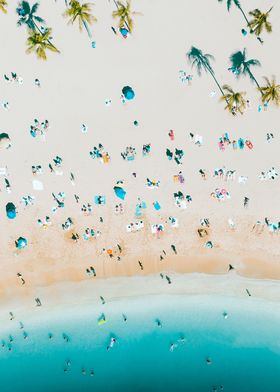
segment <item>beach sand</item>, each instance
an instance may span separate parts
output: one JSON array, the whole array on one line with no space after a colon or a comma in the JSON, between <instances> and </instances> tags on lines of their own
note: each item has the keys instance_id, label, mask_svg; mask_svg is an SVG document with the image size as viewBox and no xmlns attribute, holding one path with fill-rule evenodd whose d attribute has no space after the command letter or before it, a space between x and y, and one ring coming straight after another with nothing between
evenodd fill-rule
<instances>
[{"instance_id":1,"label":"beach sand","mask_svg":"<svg viewBox=\"0 0 280 392\"><path fill-rule=\"evenodd\" d=\"M94 50L85 32L80 34L76 26L68 26L62 15L64 2L40 2L40 13L53 29L54 41L61 51L60 55L50 54L47 62L38 61L34 56L25 54L26 30L16 26L16 15L12 9L7 15L1 15L0 40L2 51L0 101L8 100L11 108L6 112L1 109L1 131L10 134L12 148L0 151L0 167L7 166L12 193L5 193L4 179L1 175L0 222L1 241L0 252L0 302L26 297L31 298L47 288L53 293L61 283L73 290L83 283L95 287L100 294L109 292L113 287L106 278L118 277L119 282L126 282L126 277L155 274L158 281L160 271L180 280L180 273L202 272L205 286L211 286L212 275L218 275L220 293L224 292L232 281L226 276L229 264L233 265L237 274L249 278L256 278L261 291L263 279L280 280L280 255L279 234L270 234L266 226L261 234L252 231L253 225L267 217L274 222L279 222L279 179L260 182L259 173L279 164L280 133L278 127L279 111L272 106L258 114L259 97L254 85L246 78L236 79L227 69L229 55L235 50L247 48L249 57L260 59L262 66L253 70L260 83L263 75L270 76L278 72L279 53L274 49L279 41L280 28L278 23L279 9L275 7L271 16L273 34L264 36L263 46L252 36L243 37L240 31L244 24L240 13L235 8L228 14L225 5L217 2L192 3L191 7L184 1L178 0L175 6L166 0L133 2L133 8L144 15L135 17L135 32L125 40L111 32L113 2L97 2L94 8L98 21L93 27ZM200 79L187 62L186 53L194 45L215 56L214 68L218 79L241 91L246 90L251 106L243 116L234 117L227 113L218 101L218 91L211 76L203 74ZM219 137L227 131L231 138L248 137L254 144L253 150L233 151L230 145L223 153L218 147ZM127 234L125 225L136 220L134 212L138 197L146 201L148 207L142 218L145 224L144 231ZM113 186L121 179L127 192L123 215L115 215L113 206L120 201L114 195ZM29 128L35 118L50 121L45 141L30 136ZM89 152L101 142L111 157L111 162L104 165L90 158ZM93 214L85 217L80 210L83 203L92 203L95 195L107 195L106 206L93 206ZM223 167L237 171L236 180L227 182L212 177L214 168ZM82 234L87 227L102 231L99 239L71 241L71 232ZM175 206L172 195L179 190L191 196L193 200L184 211ZM181 166L167 160L165 149L183 148L185 155ZM35 178L44 183L44 191L32 190L32 165L42 165L43 173ZM63 158L63 176L51 174L47 166L57 154ZM51 209L55 204L52 195L62 191L66 194L65 207L52 214ZM232 197L221 203L209 196L217 187L226 188ZM122 87L130 85L137 95L133 101L122 104L120 98ZM25 80L22 86L6 83L2 75L16 71ZM137 154L134 162L123 161L120 154L128 145L136 147ZM211 225L207 239L198 236L201 218L209 218ZM15 220L5 218L5 205L11 201L17 206L18 214ZM152 235L150 224L164 223L166 229L160 239ZM191 87L181 83L179 74L180 69L194 75ZM200 148L189 141L189 132L203 136L204 142ZM27 248L17 252L14 241L21 236L28 238ZM36 224L48 214L53 224L46 231ZM146 177L161 181L159 189L148 189L145 185ZM21 197L31 195L36 198L33 206L25 207L20 203ZM172 177L181 170L185 177L185 185L174 184ZM62 231L61 226L69 216L75 225L69 232ZM94 283L84 282L96 279L87 276L86 268L93 265L98 276ZM151 155L144 158L141 153L142 145L151 142ZM253 6L269 10L271 2L256 0ZM167 221L170 216L178 217L179 228L171 228ZM101 251L112 247L116 255L111 259ZM273 132L276 138L269 144L266 140L266 132ZM197 171L207 169L208 177L204 182ZM238 184L237 176L248 176L247 184ZM235 230L230 229L227 222L230 217L236 222ZM117 243L122 246L121 261L117 260ZM162 208L158 213L151 205L158 200ZM170 128L175 131L175 141L170 141L168 135ZM249 208L243 208L244 195L250 198ZM205 249L206 240L213 241L214 249ZM89 127L85 135L80 129L82 122ZM161 290L176 290L165 282ZM41 88L34 86L34 78L40 78ZM178 255L173 254L170 244L176 244ZM16 273L21 273L26 282L23 286ZM70 172L75 175L75 187L70 182ZM75 203L74 194L80 195L80 204ZM194 277L181 276L190 284ZM109 107L104 103L107 99L113 100ZM217 95L211 99L210 91L216 91ZM163 249L168 254L160 261ZM140 270L138 260L143 263L144 271ZM139 123L138 128L132 124L136 119Z\"/></svg>"}]
</instances>

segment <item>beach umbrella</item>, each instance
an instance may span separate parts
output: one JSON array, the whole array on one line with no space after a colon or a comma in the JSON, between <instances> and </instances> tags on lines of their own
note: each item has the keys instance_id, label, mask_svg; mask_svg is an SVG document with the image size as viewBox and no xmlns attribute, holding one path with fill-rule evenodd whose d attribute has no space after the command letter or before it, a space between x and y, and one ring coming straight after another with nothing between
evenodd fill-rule
<instances>
[{"instance_id":1,"label":"beach umbrella","mask_svg":"<svg viewBox=\"0 0 280 392\"><path fill-rule=\"evenodd\" d=\"M25 248L27 245L27 240L25 238L21 237L20 237L15 241L16 247L16 248L21 249Z\"/></svg>"},{"instance_id":2,"label":"beach umbrella","mask_svg":"<svg viewBox=\"0 0 280 392\"><path fill-rule=\"evenodd\" d=\"M0 149L8 149L11 145L9 135L6 133L0 133Z\"/></svg>"},{"instance_id":3,"label":"beach umbrella","mask_svg":"<svg viewBox=\"0 0 280 392\"><path fill-rule=\"evenodd\" d=\"M123 188L116 186L115 185L114 189L116 196L121 199L124 200L126 195L126 191Z\"/></svg>"},{"instance_id":4,"label":"beach umbrella","mask_svg":"<svg viewBox=\"0 0 280 392\"><path fill-rule=\"evenodd\" d=\"M120 32L124 38L127 38L129 31L125 28L123 27L119 29Z\"/></svg>"},{"instance_id":5,"label":"beach umbrella","mask_svg":"<svg viewBox=\"0 0 280 392\"><path fill-rule=\"evenodd\" d=\"M6 213L8 218L10 219L14 219L16 216L16 208L14 204L10 202L11 203L7 203L6 208Z\"/></svg>"},{"instance_id":6,"label":"beach umbrella","mask_svg":"<svg viewBox=\"0 0 280 392\"><path fill-rule=\"evenodd\" d=\"M132 100L135 96L135 94L133 90L130 86L125 86L124 88L123 86L122 92L124 96L127 100Z\"/></svg>"}]
</instances>

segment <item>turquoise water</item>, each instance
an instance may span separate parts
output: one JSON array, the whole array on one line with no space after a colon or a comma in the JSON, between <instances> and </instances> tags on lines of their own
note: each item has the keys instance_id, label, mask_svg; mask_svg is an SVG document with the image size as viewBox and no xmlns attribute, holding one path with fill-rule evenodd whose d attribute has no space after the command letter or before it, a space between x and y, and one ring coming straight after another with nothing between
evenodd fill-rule
<instances>
[{"instance_id":1,"label":"turquoise water","mask_svg":"<svg viewBox=\"0 0 280 392\"><path fill-rule=\"evenodd\" d=\"M280 306L251 298L245 299L224 298L201 296L150 296L150 297L116 300L110 303L68 307L61 311L48 312L43 308L37 308L31 317L21 320L9 320L0 327L1 338L7 343L0 350L0 392L75 391L185 391L194 392L220 390L232 392L280 391ZM97 326L97 321L103 311L108 322L101 326ZM117 341L114 347L107 351L111 336L115 336ZM11 351L8 350L9 336L12 335ZM173 342L177 346L171 353L170 346ZM208 365L205 358L211 358L212 363ZM62 334L67 334L69 341L64 340ZM157 326L156 319L161 321L162 327ZM20 329L19 321L23 322L24 328ZM24 339L23 331L27 332L28 338ZM49 340L48 333L53 333L53 338ZM224 311L229 315L226 319L223 315ZM123 314L128 318L126 322L123 318ZM185 337L185 342L179 340Z\"/></svg>"}]
</instances>

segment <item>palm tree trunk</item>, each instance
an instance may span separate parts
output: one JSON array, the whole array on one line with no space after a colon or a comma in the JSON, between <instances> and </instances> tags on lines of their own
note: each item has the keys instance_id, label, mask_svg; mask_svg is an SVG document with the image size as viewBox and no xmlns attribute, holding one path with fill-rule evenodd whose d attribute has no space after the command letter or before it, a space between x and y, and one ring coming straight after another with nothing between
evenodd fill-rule
<instances>
[{"instance_id":1,"label":"palm tree trunk","mask_svg":"<svg viewBox=\"0 0 280 392\"><path fill-rule=\"evenodd\" d=\"M214 74L211 69L208 68L209 71L214 80L220 91L223 96L225 96L224 92L222 88L218 82Z\"/></svg>"},{"instance_id":2,"label":"palm tree trunk","mask_svg":"<svg viewBox=\"0 0 280 392\"><path fill-rule=\"evenodd\" d=\"M33 22L35 27L42 36L43 34L42 32L36 23L34 21L33 19ZM47 41L49 44L50 45L59 53L61 52L52 44L50 40L47 40Z\"/></svg>"},{"instance_id":3,"label":"palm tree trunk","mask_svg":"<svg viewBox=\"0 0 280 392\"><path fill-rule=\"evenodd\" d=\"M214 74L210 68L208 68L209 71L214 80L220 91L223 96L225 97L225 95L223 90L216 78ZM228 100L225 98L225 99L227 103L228 104L229 104Z\"/></svg>"},{"instance_id":4,"label":"palm tree trunk","mask_svg":"<svg viewBox=\"0 0 280 392\"><path fill-rule=\"evenodd\" d=\"M249 26L249 21L246 15L241 7L242 6L238 6L238 7L242 14L245 20L246 20L247 26Z\"/></svg>"},{"instance_id":5,"label":"palm tree trunk","mask_svg":"<svg viewBox=\"0 0 280 392\"><path fill-rule=\"evenodd\" d=\"M126 21L124 22L126 27L129 32L129 34L130 32L131 34L130 29ZM117 4L116 0L113 0L115 4L117 9L119 9L118 2Z\"/></svg>"},{"instance_id":6,"label":"palm tree trunk","mask_svg":"<svg viewBox=\"0 0 280 392\"><path fill-rule=\"evenodd\" d=\"M251 78L255 83L257 85L258 89L260 89L260 85L259 84L256 79L248 67L247 70ZM263 95L265 94L260 90L259 91L260 91L262 96Z\"/></svg>"},{"instance_id":7,"label":"palm tree trunk","mask_svg":"<svg viewBox=\"0 0 280 392\"><path fill-rule=\"evenodd\" d=\"M83 20L82 22L88 34L89 38L93 37L92 36L92 35L87 23L85 23L87 22Z\"/></svg>"}]
</instances>

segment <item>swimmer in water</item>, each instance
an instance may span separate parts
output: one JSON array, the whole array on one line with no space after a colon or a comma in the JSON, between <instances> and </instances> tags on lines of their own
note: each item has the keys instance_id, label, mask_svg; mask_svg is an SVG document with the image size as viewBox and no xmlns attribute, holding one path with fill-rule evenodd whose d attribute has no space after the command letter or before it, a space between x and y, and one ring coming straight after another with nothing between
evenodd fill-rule
<instances>
[{"instance_id":1,"label":"swimmer in water","mask_svg":"<svg viewBox=\"0 0 280 392\"><path fill-rule=\"evenodd\" d=\"M169 351L171 352L175 351L173 350L175 349L179 346L176 344L172 343L171 342Z\"/></svg>"},{"instance_id":2,"label":"swimmer in water","mask_svg":"<svg viewBox=\"0 0 280 392\"><path fill-rule=\"evenodd\" d=\"M85 368L81 368L83 369L81 371L83 375L86 375L86 371Z\"/></svg>"},{"instance_id":3,"label":"swimmer in water","mask_svg":"<svg viewBox=\"0 0 280 392\"><path fill-rule=\"evenodd\" d=\"M91 370L90 375L92 378L94 376L94 372L95 371Z\"/></svg>"},{"instance_id":4,"label":"swimmer in water","mask_svg":"<svg viewBox=\"0 0 280 392\"><path fill-rule=\"evenodd\" d=\"M107 351L108 351L112 348L113 348L116 342L117 342L116 339L117 338L112 337L110 341L109 347L108 345L107 347Z\"/></svg>"},{"instance_id":5,"label":"swimmer in water","mask_svg":"<svg viewBox=\"0 0 280 392\"><path fill-rule=\"evenodd\" d=\"M155 321L158 327L162 328L162 324L160 320L158 319L155 320Z\"/></svg>"},{"instance_id":6,"label":"swimmer in water","mask_svg":"<svg viewBox=\"0 0 280 392\"><path fill-rule=\"evenodd\" d=\"M179 339L176 341L179 343L186 343L186 339L182 334Z\"/></svg>"},{"instance_id":7,"label":"swimmer in water","mask_svg":"<svg viewBox=\"0 0 280 392\"><path fill-rule=\"evenodd\" d=\"M24 331L23 334L23 338L26 339L28 338L28 335L26 331Z\"/></svg>"},{"instance_id":8,"label":"swimmer in water","mask_svg":"<svg viewBox=\"0 0 280 392\"><path fill-rule=\"evenodd\" d=\"M52 339L53 338L53 334L51 333L48 334L49 339Z\"/></svg>"},{"instance_id":9,"label":"swimmer in water","mask_svg":"<svg viewBox=\"0 0 280 392\"><path fill-rule=\"evenodd\" d=\"M225 319L229 318L228 317L228 314L225 310L223 313L224 320Z\"/></svg>"},{"instance_id":10,"label":"swimmer in water","mask_svg":"<svg viewBox=\"0 0 280 392\"><path fill-rule=\"evenodd\" d=\"M64 332L62 336L65 341L68 342L71 340L69 338Z\"/></svg>"},{"instance_id":11,"label":"swimmer in water","mask_svg":"<svg viewBox=\"0 0 280 392\"><path fill-rule=\"evenodd\" d=\"M206 360L207 365L211 365L212 363L212 361L210 357L207 357Z\"/></svg>"},{"instance_id":12,"label":"swimmer in water","mask_svg":"<svg viewBox=\"0 0 280 392\"><path fill-rule=\"evenodd\" d=\"M69 368L71 366L71 362L68 358L68 360L66 360L66 364Z\"/></svg>"},{"instance_id":13,"label":"swimmer in water","mask_svg":"<svg viewBox=\"0 0 280 392\"><path fill-rule=\"evenodd\" d=\"M127 321L127 317L124 313L122 316L124 321L126 322Z\"/></svg>"}]
</instances>

